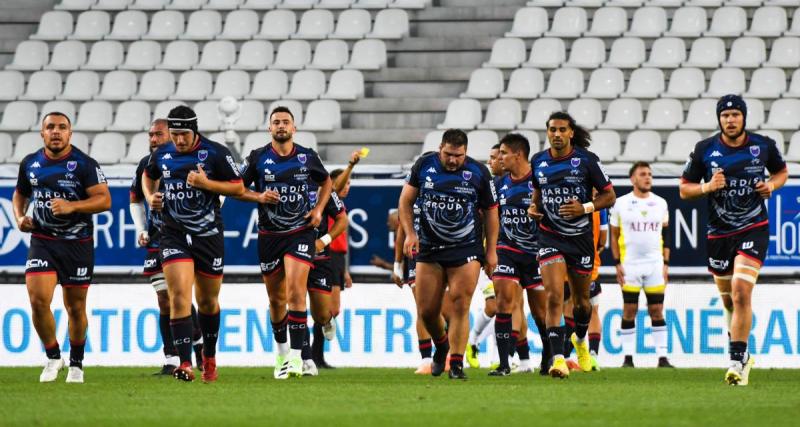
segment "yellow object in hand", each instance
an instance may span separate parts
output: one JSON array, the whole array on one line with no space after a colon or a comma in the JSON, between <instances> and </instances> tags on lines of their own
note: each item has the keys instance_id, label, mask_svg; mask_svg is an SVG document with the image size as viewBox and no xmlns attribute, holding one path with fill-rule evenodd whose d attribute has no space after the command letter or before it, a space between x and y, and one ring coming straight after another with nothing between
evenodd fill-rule
<instances>
[{"instance_id":1,"label":"yellow object in hand","mask_svg":"<svg viewBox=\"0 0 800 427\"><path fill-rule=\"evenodd\" d=\"M368 155L370 151L370 149L366 147L362 147L359 153L359 156L362 158L366 158Z\"/></svg>"}]
</instances>

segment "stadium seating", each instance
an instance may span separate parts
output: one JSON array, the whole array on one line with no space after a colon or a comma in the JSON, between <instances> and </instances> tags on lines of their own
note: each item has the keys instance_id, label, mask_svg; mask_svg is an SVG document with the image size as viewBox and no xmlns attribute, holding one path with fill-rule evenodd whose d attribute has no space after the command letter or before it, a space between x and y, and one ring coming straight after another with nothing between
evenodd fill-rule
<instances>
[{"instance_id":1,"label":"stadium seating","mask_svg":"<svg viewBox=\"0 0 800 427\"><path fill-rule=\"evenodd\" d=\"M67 76L63 92L55 98L59 99L75 101L87 101L96 96L99 92L100 86L99 75L93 71L74 71Z\"/></svg>"},{"instance_id":2,"label":"stadium seating","mask_svg":"<svg viewBox=\"0 0 800 427\"><path fill-rule=\"evenodd\" d=\"M0 130L5 131L27 131L36 125L37 121L37 107L33 102L27 101L15 101L7 104L3 112L2 120L0 120Z\"/></svg>"},{"instance_id":3,"label":"stadium seating","mask_svg":"<svg viewBox=\"0 0 800 427\"><path fill-rule=\"evenodd\" d=\"M147 16L143 11L127 10L116 15L112 29L106 39L119 40L139 40L147 31Z\"/></svg>"},{"instance_id":4,"label":"stadium seating","mask_svg":"<svg viewBox=\"0 0 800 427\"><path fill-rule=\"evenodd\" d=\"M355 100L364 96L365 91L364 84L364 78L362 73L356 70L338 70L331 75L327 92L320 97L324 99L349 100Z\"/></svg>"},{"instance_id":5,"label":"stadium seating","mask_svg":"<svg viewBox=\"0 0 800 427\"><path fill-rule=\"evenodd\" d=\"M506 98L531 99L536 98L540 93L544 91L544 76L541 70L529 68L520 68L515 70L511 73L506 91L500 94L501 97Z\"/></svg>"},{"instance_id":6,"label":"stadium seating","mask_svg":"<svg viewBox=\"0 0 800 427\"><path fill-rule=\"evenodd\" d=\"M342 40L322 40L317 45L315 49L313 58L306 68L324 70L338 70L348 63L348 57L349 55L347 43Z\"/></svg>"},{"instance_id":7,"label":"stadium seating","mask_svg":"<svg viewBox=\"0 0 800 427\"><path fill-rule=\"evenodd\" d=\"M288 92L289 83L288 76L284 71L276 70L265 70L258 73L254 78L252 86L252 90L250 94L245 96L246 99L278 99Z\"/></svg>"},{"instance_id":8,"label":"stadium seating","mask_svg":"<svg viewBox=\"0 0 800 427\"><path fill-rule=\"evenodd\" d=\"M478 101L471 99L461 99L452 101L448 106L444 122L438 126L438 129L460 128L463 129L474 129L481 121L482 117L481 106Z\"/></svg>"},{"instance_id":9,"label":"stadium seating","mask_svg":"<svg viewBox=\"0 0 800 427\"><path fill-rule=\"evenodd\" d=\"M219 40L206 43L203 48L199 63L192 68L202 70L219 71L226 70L232 66L236 61L236 50L233 42L225 40Z\"/></svg>"},{"instance_id":10,"label":"stadium seating","mask_svg":"<svg viewBox=\"0 0 800 427\"><path fill-rule=\"evenodd\" d=\"M546 127L546 121L550 114L557 111L562 111L562 106L557 100L551 99L537 99L530 102L527 109L527 113L524 122L518 126L519 129L532 130L544 130Z\"/></svg>"},{"instance_id":11,"label":"stadium seating","mask_svg":"<svg viewBox=\"0 0 800 427\"><path fill-rule=\"evenodd\" d=\"M238 69L252 71L267 69L272 63L274 59L274 49L272 43L266 40L251 40L244 42L241 46L237 62L229 67L232 69Z\"/></svg>"},{"instance_id":12,"label":"stadium seating","mask_svg":"<svg viewBox=\"0 0 800 427\"><path fill-rule=\"evenodd\" d=\"M111 104L105 101L90 101L82 104L79 110L77 120L73 127L73 130L85 132L101 132L113 124L113 113Z\"/></svg>"},{"instance_id":13,"label":"stadium seating","mask_svg":"<svg viewBox=\"0 0 800 427\"><path fill-rule=\"evenodd\" d=\"M490 102L488 106L484 121L477 127L480 129L504 129L508 130L516 128L517 125L522 122L522 111L519 101L512 99L498 99Z\"/></svg>"},{"instance_id":14,"label":"stadium seating","mask_svg":"<svg viewBox=\"0 0 800 427\"><path fill-rule=\"evenodd\" d=\"M472 72L466 92L463 93L459 96L463 98L488 99L496 98L503 90L504 86L504 77L501 70L494 68L477 69Z\"/></svg>"},{"instance_id":15,"label":"stadium seating","mask_svg":"<svg viewBox=\"0 0 800 427\"><path fill-rule=\"evenodd\" d=\"M505 37L512 38L528 38L541 37L548 28L548 16L547 12L544 8L536 7L526 7L518 10L515 14L512 28L510 32L505 33Z\"/></svg>"},{"instance_id":16,"label":"stadium seating","mask_svg":"<svg viewBox=\"0 0 800 427\"><path fill-rule=\"evenodd\" d=\"M63 40L73 33L73 19L71 13L64 11L48 11L42 15L37 31L29 38L36 40Z\"/></svg>"},{"instance_id":17,"label":"stadium seating","mask_svg":"<svg viewBox=\"0 0 800 427\"><path fill-rule=\"evenodd\" d=\"M497 133L491 130L474 130L467 133L468 142L470 142L467 148L467 155L478 161L483 162L487 161L490 149L499 142L499 137Z\"/></svg>"},{"instance_id":18,"label":"stadium seating","mask_svg":"<svg viewBox=\"0 0 800 427\"><path fill-rule=\"evenodd\" d=\"M12 101L24 93L25 83L24 75L18 71L5 70L7 71L0 71L0 101Z\"/></svg>"},{"instance_id":19,"label":"stadium seating","mask_svg":"<svg viewBox=\"0 0 800 427\"><path fill-rule=\"evenodd\" d=\"M80 68L86 70L105 71L109 71L114 70L121 65L125 59L123 45L119 41L109 40L105 40L94 43L91 48L88 59L85 64Z\"/></svg>"},{"instance_id":20,"label":"stadium seating","mask_svg":"<svg viewBox=\"0 0 800 427\"><path fill-rule=\"evenodd\" d=\"M341 114L340 105L335 100L316 100L309 103L305 113L305 117L302 126L302 130L309 131L329 131L341 128Z\"/></svg>"},{"instance_id":21,"label":"stadium seating","mask_svg":"<svg viewBox=\"0 0 800 427\"><path fill-rule=\"evenodd\" d=\"M135 96L137 89L137 81L136 76L133 72L124 70L118 70L107 73L104 77L101 90L96 99L112 101L121 101L129 99ZM143 77L143 85L145 81Z\"/></svg>"}]
</instances>

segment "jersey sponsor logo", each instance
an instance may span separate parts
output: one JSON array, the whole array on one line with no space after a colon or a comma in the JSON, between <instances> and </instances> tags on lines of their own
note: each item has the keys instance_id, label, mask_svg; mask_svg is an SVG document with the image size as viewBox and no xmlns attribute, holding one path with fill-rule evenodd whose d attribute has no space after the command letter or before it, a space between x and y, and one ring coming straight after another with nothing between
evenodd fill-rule
<instances>
[{"instance_id":1,"label":"jersey sponsor logo","mask_svg":"<svg viewBox=\"0 0 800 427\"><path fill-rule=\"evenodd\" d=\"M515 274L515 270L514 267L506 265L499 265L495 268L494 273L504 274L508 274L511 275Z\"/></svg>"},{"instance_id":2,"label":"jersey sponsor logo","mask_svg":"<svg viewBox=\"0 0 800 427\"><path fill-rule=\"evenodd\" d=\"M96 167L96 171L97 179L98 183L106 183L106 178L102 170L98 167Z\"/></svg>"},{"instance_id":3,"label":"jersey sponsor logo","mask_svg":"<svg viewBox=\"0 0 800 427\"><path fill-rule=\"evenodd\" d=\"M26 263L26 269L39 268L47 268L49 265L48 261L40 259L29 259Z\"/></svg>"},{"instance_id":4,"label":"jersey sponsor logo","mask_svg":"<svg viewBox=\"0 0 800 427\"><path fill-rule=\"evenodd\" d=\"M573 168L577 168L579 165L580 167L581 159L579 158L572 158L570 161L570 163Z\"/></svg>"},{"instance_id":5,"label":"jersey sponsor logo","mask_svg":"<svg viewBox=\"0 0 800 427\"><path fill-rule=\"evenodd\" d=\"M529 182L527 183L529 191L533 191L534 187L532 182L531 181L527 181Z\"/></svg>"},{"instance_id":6,"label":"jersey sponsor logo","mask_svg":"<svg viewBox=\"0 0 800 427\"><path fill-rule=\"evenodd\" d=\"M548 180L546 176L545 176L543 172L539 171L538 174L538 182L541 184L547 184Z\"/></svg>"},{"instance_id":7,"label":"jersey sponsor logo","mask_svg":"<svg viewBox=\"0 0 800 427\"><path fill-rule=\"evenodd\" d=\"M264 271L270 271L276 268L279 263L280 263L280 258L275 260L268 263L260 263L261 270Z\"/></svg>"},{"instance_id":8,"label":"jersey sponsor logo","mask_svg":"<svg viewBox=\"0 0 800 427\"><path fill-rule=\"evenodd\" d=\"M202 150L198 151L198 159L202 162L206 160L208 156L208 151L206 150Z\"/></svg>"},{"instance_id":9,"label":"jersey sponsor logo","mask_svg":"<svg viewBox=\"0 0 800 427\"><path fill-rule=\"evenodd\" d=\"M433 167L431 167L425 172L430 173L437 173L436 169Z\"/></svg>"},{"instance_id":10,"label":"jersey sponsor logo","mask_svg":"<svg viewBox=\"0 0 800 427\"><path fill-rule=\"evenodd\" d=\"M462 178L463 176L464 180L469 181L472 177L472 172L470 171L462 171Z\"/></svg>"},{"instance_id":11,"label":"jersey sponsor logo","mask_svg":"<svg viewBox=\"0 0 800 427\"><path fill-rule=\"evenodd\" d=\"M147 268L152 268L156 266L157 262L157 260L155 259L147 259L146 261L145 259L144 267Z\"/></svg>"},{"instance_id":12,"label":"jersey sponsor logo","mask_svg":"<svg viewBox=\"0 0 800 427\"><path fill-rule=\"evenodd\" d=\"M729 265L729 261L727 260L720 260L708 257L709 265L709 266L714 269L726 271Z\"/></svg>"},{"instance_id":13,"label":"jersey sponsor logo","mask_svg":"<svg viewBox=\"0 0 800 427\"><path fill-rule=\"evenodd\" d=\"M38 185L38 180L33 172L30 172L29 175L29 180L31 184L31 185L36 186Z\"/></svg>"},{"instance_id":14,"label":"jersey sponsor logo","mask_svg":"<svg viewBox=\"0 0 800 427\"><path fill-rule=\"evenodd\" d=\"M301 162L299 163L305 164L307 160L307 158L306 154L302 153L301 153L297 155L298 162L299 161Z\"/></svg>"},{"instance_id":15,"label":"jersey sponsor logo","mask_svg":"<svg viewBox=\"0 0 800 427\"><path fill-rule=\"evenodd\" d=\"M238 166L237 168L236 163L231 155L226 155L226 160L236 176L240 176L240 172Z\"/></svg>"},{"instance_id":16,"label":"jersey sponsor logo","mask_svg":"<svg viewBox=\"0 0 800 427\"><path fill-rule=\"evenodd\" d=\"M760 147L758 146L751 146L750 145L749 150L752 156L756 157L759 156L760 152Z\"/></svg>"},{"instance_id":17,"label":"jersey sponsor logo","mask_svg":"<svg viewBox=\"0 0 800 427\"><path fill-rule=\"evenodd\" d=\"M309 248L309 245L305 244L298 244L297 248L298 252L302 252L303 253L308 252Z\"/></svg>"},{"instance_id":18,"label":"jersey sponsor logo","mask_svg":"<svg viewBox=\"0 0 800 427\"><path fill-rule=\"evenodd\" d=\"M214 258L212 262L212 267L221 267L222 265L222 258Z\"/></svg>"},{"instance_id":19,"label":"jersey sponsor logo","mask_svg":"<svg viewBox=\"0 0 800 427\"><path fill-rule=\"evenodd\" d=\"M580 264L585 265L587 265L591 263L591 256L582 256L580 260Z\"/></svg>"},{"instance_id":20,"label":"jersey sponsor logo","mask_svg":"<svg viewBox=\"0 0 800 427\"><path fill-rule=\"evenodd\" d=\"M166 258L171 256L178 255L183 253L184 252L179 249L170 248L166 249L162 249L162 258Z\"/></svg>"},{"instance_id":21,"label":"jersey sponsor logo","mask_svg":"<svg viewBox=\"0 0 800 427\"><path fill-rule=\"evenodd\" d=\"M423 188L430 189L434 188L434 184L431 179L430 177L426 176L425 179L426 181Z\"/></svg>"},{"instance_id":22,"label":"jersey sponsor logo","mask_svg":"<svg viewBox=\"0 0 800 427\"><path fill-rule=\"evenodd\" d=\"M747 241L742 244L742 249L745 250L753 249L754 245L754 242L752 241Z\"/></svg>"},{"instance_id":23,"label":"jersey sponsor logo","mask_svg":"<svg viewBox=\"0 0 800 427\"><path fill-rule=\"evenodd\" d=\"M162 156L162 160L172 159L172 157L170 153L167 153Z\"/></svg>"},{"instance_id":24,"label":"jersey sponsor logo","mask_svg":"<svg viewBox=\"0 0 800 427\"><path fill-rule=\"evenodd\" d=\"M709 157L723 157L723 156L718 150L714 150L710 155Z\"/></svg>"},{"instance_id":25,"label":"jersey sponsor logo","mask_svg":"<svg viewBox=\"0 0 800 427\"><path fill-rule=\"evenodd\" d=\"M67 162L67 170L71 172L76 170L77 166L77 161L72 161L72 160Z\"/></svg>"},{"instance_id":26,"label":"jersey sponsor logo","mask_svg":"<svg viewBox=\"0 0 800 427\"><path fill-rule=\"evenodd\" d=\"M83 277L81 276L86 276L88 272L88 267L78 267L76 271L76 276Z\"/></svg>"}]
</instances>

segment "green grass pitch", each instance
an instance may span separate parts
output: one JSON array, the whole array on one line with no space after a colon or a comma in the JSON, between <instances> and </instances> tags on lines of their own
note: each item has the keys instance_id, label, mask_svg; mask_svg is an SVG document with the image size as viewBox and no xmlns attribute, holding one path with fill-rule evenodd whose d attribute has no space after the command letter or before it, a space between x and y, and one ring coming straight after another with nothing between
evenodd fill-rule
<instances>
[{"instance_id":1,"label":"green grass pitch","mask_svg":"<svg viewBox=\"0 0 800 427\"><path fill-rule=\"evenodd\" d=\"M607 369L592 373L573 373L568 380L557 380L535 374L519 374L503 378L489 378L486 370L468 369L468 381L416 376L408 369L338 369L322 372L322 376L282 381L272 380L272 368L220 368L220 379L216 384L181 383L169 377L152 377L153 368L86 368L86 384L64 384L66 372L62 371L56 383L38 384L39 368L0 368L0 426L178 426L217 427L231 425L288 426L437 426L441 425L505 427L526 425L555 426L661 425L665 426L800 425L800 370L753 370L749 387L731 387L723 384L724 369L629 370Z\"/></svg>"}]
</instances>

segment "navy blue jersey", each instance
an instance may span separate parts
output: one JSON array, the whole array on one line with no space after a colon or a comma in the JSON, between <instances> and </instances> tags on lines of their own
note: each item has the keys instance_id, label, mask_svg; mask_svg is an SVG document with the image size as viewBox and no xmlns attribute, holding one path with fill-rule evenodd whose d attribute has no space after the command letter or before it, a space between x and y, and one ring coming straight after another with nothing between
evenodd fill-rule
<instances>
[{"instance_id":1,"label":"navy blue jersey","mask_svg":"<svg viewBox=\"0 0 800 427\"><path fill-rule=\"evenodd\" d=\"M338 215L347 213L346 212L345 206L334 191L332 190L329 198L322 213L322 219L319 225L316 229L318 238L325 235L329 232L329 219L334 220ZM313 207L317 202L318 185L312 184L312 189L309 193L310 202ZM321 251L316 254L315 259L325 259L329 258L328 245Z\"/></svg>"},{"instance_id":2,"label":"navy blue jersey","mask_svg":"<svg viewBox=\"0 0 800 427\"><path fill-rule=\"evenodd\" d=\"M70 153L58 159L49 158L43 148L26 156L20 163L16 191L21 195L29 199L32 206L34 227L32 234L47 238L70 240L85 240L93 237L93 222L91 214L81 213L73 213L69 215L56 216L52 213L50 200L58 198L71 201L88 199L87 189L96 185L106 183L105 177L97 162L75 146L71 146Z\"/></svg>"},{"instance_id":3,"label":"navy blue jersey","mask_svg":"<svg viewBox=\"0 0 800 427\"><path fill-rule=\"evenodd\" d=\"M724 143L718 134L697 143L686 164L682 177L683 182L698 183L702 180L708 182L716 171L720 170L724 173L726 184L724 188L708 195L709 217L707 232L709 236L722 236L743 231L747 229L768 224L768 214L764 200L755 190L756 183L766 181L765 169L774 174L784 169L786 165L774 141L764 136L748 132L745 143L738 147L732 147Z\"/></svg>"},{"instance_id":4,"label":"navy blue jersey","mask_svg":"<svg viewBox=\"0 0 800 427\"><path fill-rule=\"evenodd\" d=\"M251 152L242 164L242 176L246 187L253 185L256 192L261 193L268 189L277 191L282 199L276 204L259 204L259 232L263 234L289 234L309 227L309 223L305 216L315 205L310 201L311 181L315 182L314 187L326 180L329 176L314 150L295 144L291 153L284 157L276 152L270 143Z\"/></svg>"},{"instance_id":5,"label":"navy blue jersey","mask_svg":"<svg viewBox=\"0 0 800 427\"><path fill-rule=\"evenodd\" d=\"M196 170L200 164L210 180L236 182L241 181L238 168L229 150L223 145L200 136L200 140L192 151L185 153L179 153L173 143L164 144L152 153L144 171L151 180L161 179L160 188L163 193L163 226L161 230L200 236L211 236L223 232L223 222L220 213L220 199L218 194L210 191L197 189L188 185L186 181L190 172Z\"/></svg>"},{"instance_id":6,"label":"navy blue jersey","mask_svg":"<svg viewBox=\"0 0 800 427\"><path fill-rule=\"evenodd\" d=\"M500 229L498 247L504 246L513 250L524 252L534 256L538 253L538 227L535 220L528 216L527 211L531 201L533 190L531 179L532 172L518 181L513 179L510 173L496 179L495 184L499 201Z\"/></svg>"},{"instance_id":7,"label":"navy blue jersey","mask_svg":"<svg viewBox=\"0 0 800 427\"><path fill-rule=\"evenodd\" d=\"M146 248L158 248L159 244L161 229L163 225L162 213L148 208L146 230L149 236L149 241ZM142 186L142 176L151 156L149 154L141 159L138 165L131 185L130 192L136 199L144 201L145 197ZM163 191L163 185L161 185L159 191Z\"/></svg>"},{"instance_id":8,"label":"navy blue jersey","mask_svg":"<svg viewBox=\"0 0 800 427\"><path fill-rule=\"evenodd\" d=\"M417 203L420 209L418 234L420 245L433 249L442 249L483 244L481 217L478 209L490 209L497 206L497 199L493 182L487 167L467 156L462 168L453 172L446 171L440 161L438 152L422 155L413 166L406 180L408 184L419 189Z\"/></svg>"},{"instance_id":9,"label":"navy blue jersey","mask_svg":"<svg viewBox=\"0 0 800 427\"><path fill-rule=\"evenodd\" d=\"M581 204L593 201L593 194L592 189L603 190L610 188L612 184L602 168L598 157L593 153L583 148L575 146L570 153L560 158L552 158L549 148L534 155L531 160L533 170L532 185L541 191L541 200L542 206L538 207L543 216L541 227L544 230L567 236L574 236L592 232L591 215L584 215L567 220L559 215L559 208L572 200L578 200Z\"/></svg>"}]
</instances>

